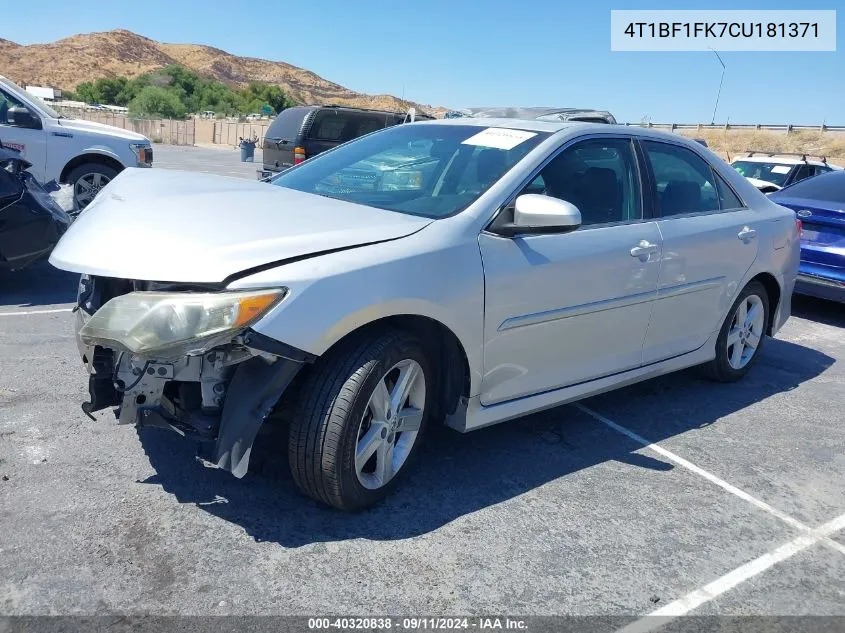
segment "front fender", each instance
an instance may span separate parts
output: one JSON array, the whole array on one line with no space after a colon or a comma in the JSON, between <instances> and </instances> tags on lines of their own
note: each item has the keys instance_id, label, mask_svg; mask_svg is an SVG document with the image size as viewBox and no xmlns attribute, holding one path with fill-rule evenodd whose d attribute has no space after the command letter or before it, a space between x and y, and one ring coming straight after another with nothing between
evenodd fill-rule
<instances>
[{"instance_id":1,"label":"front fender","mask_svg":"<svg viewBox=\"0 0 845 633\"><path fill-rule=\"evenodd\" d=\"M482 369L484 278L477 242L468 241L448 246L419 251L416 246L431 239L425 235L427 228L414 235L402 239L320 256L288 264L238 280L229 285L230 289L281 286L289 287L289 294L280 304L252 327L260 333L315 355L321 355L342 338L362 327L383 318L402 315L422 316L439 322L455 334L465 350L470 370L471 394L479 388Z\"/></svg>"}]
</instances>

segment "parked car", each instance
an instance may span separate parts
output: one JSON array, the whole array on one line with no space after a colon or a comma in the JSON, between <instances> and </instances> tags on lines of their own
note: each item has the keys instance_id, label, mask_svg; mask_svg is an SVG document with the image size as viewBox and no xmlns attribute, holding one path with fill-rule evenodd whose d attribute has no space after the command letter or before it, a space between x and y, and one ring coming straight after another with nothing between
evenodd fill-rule
<instances>
[{"instance_id":1,"label":"parked car","mask_svg":"<svg viewBox=\"0 0 845 633\"><path fill-rule=\"evenodd\" d=\"M794 210L798 218L803 224L801 236L801 258L795 292L845 303L845 171L839 170L809 178L769 195L770 199L779 204Z\"/></svg>"},{"instance_id":2,"label":"parked car","mask_svg":"<svg viewBox=\"0 0 845 633\"><path fill-rule=\"evenodd\" d=\"M84 208L104 186L126 167L151 167L153 159L153 151L149 139L134 132L98 123L68 118L58 113L46 103L26 92L12 82L0 76L0 137L7 146L18 149L31 165L29 170L41 184L54 181L73 185L73 198L76 209Z\"/></svg>"},{"instance_id":3,"label":"parked car","mask_svg":"<svg viewBox=\"0 0 845 633\"><path fill-rule=\"evenodd\" d=\"M263 142L263 168L257 172L258 179L265 179L302 162L306 159L353 139L381 129L406 122L408 113L331 106L298 106L286 109L277 115L268 129ZM416 112L416 118L423 120L432 118Z\"/></svg>"},{"instance_id":4,"label":"parked car","mask_svg":"<svg viewBox=\"0 0 845 633\"><path fill-rule=\"evenodd\" d=\"M90 374L88 412L118 406L120 422L167 427L201 440L202 454L212 463L243 477L257 430L271 411L290 420L288 449L294 480L311 497L348 511L367 507L385 496L408 468L428 425L441 421L463 433L694 365L702 365L715 380L737 381L751 369L765 340L786 322L799 258L799 239L795 213L768 200L731 168L693 140L641 128L503 119L467 118L398 125L353 141L277 175L270 184L175 172L127 170L76 221L50 257L55 267L83 274L79 291L78 340Z\"/></svg>"},{"instance_id":5,"label":"parked car","mask_svg":"<svg viewBox=\"0 0 845 633\"><path fill-rule=\"evenodd\" d=\"M825 157L807 159L808 154L770 153L754 151L748 153L747 157L735 159L731 164L740 174L744 176L763 193L770 193L781 189L809 177L835 170L839 170L843 167L829 164Z\"/></svg>"},{"instance_id":6,"label":"parked car","mask_svg":"<svg viewBox=\"0 0 845 633\"><path fill-rule=\"evenodd\" d=\"M8 270L18 270L37 260L44 258L52 249L70 224L70 217L65 213L27 170L31 165L21 157L20 153L3 147L0 138L0 268Z\"/></svg>"}]
</instances>

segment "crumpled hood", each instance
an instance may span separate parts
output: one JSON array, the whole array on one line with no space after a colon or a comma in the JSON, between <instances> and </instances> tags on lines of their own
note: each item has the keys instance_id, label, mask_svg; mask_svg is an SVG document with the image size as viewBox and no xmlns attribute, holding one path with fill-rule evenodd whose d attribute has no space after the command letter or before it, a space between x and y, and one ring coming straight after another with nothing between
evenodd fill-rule
<instances>
[{"instance_id":1,"label":"crumpled hood","mask_svg":"<svg viewBox=\"0 0 845 633\"><path fill-rule=\"evenodd\" d=\"M76 132L81 133L95 137L106 136L114 138L122 138L127 140L127 142L151 142L146 137L135 132L112 126L95 122L76 119L63 119L58 119L58 123L70 133Z\"/></svg>"},{"instance_id":2,"label":"crumpled hood","mask_svg":"<svg viewBox=\"0 0 845 633\"><path fill-rule=\"evenodd\" d=\"M236 273L281 260L404 237L428 225L432 220L299 192L260 182L171 170L126 169L106 187L80 215L52 252L50 262L59 269L108 277L170 282L219 282Z\"/></svg>"}]
</instances>

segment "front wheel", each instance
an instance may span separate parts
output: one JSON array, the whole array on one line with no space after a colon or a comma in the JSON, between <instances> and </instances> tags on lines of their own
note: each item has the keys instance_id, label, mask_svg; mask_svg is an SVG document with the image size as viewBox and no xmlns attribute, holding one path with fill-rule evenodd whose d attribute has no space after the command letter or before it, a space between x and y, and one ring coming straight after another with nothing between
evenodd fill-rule
<instances>
[{"instance_id":1,"label":"front wheel","mask_svg":"<svg viewBox=\"0 0 845 633\"><path fill-rule=\"evenodd\" d=\"M763 285L758 282L752 282L745 287L732 306L720 331L716 343L716 358L704 366L705 374L712 379L722 382L732 382L740 379L747 373L758 357L764 342L769 313L769 304L768 295Z\"/></svg>"},{"instance_id":2,"label":"front wheel","mask_svg":"<svg viewBox=\"0 0 845 633\"><path fill-rule=\"evenodd\" d=\"M68 173L67 182L73 186L73 201L75 210L82 210L90 203L103 187L116 177L118 172L113 168L97 163L87 163L74 168Z\"/></svg>"},{"instance_id":3,"label":"front wheel","mask_svg":"<svg viewBox=\"0 0 845 633\"><path fill-rule=\"evenodd\" d=\"M317 361L304 382L297 414L291 423L289 441L289 459L293 477L300 489L314 499L343 510L358 510L371 506L389 494L405 471L420 442L426 423L433 387L433 378L423 344L416 337L404 332L392 330L358 337L346 341Z\"/></svg>"}]
</instances>

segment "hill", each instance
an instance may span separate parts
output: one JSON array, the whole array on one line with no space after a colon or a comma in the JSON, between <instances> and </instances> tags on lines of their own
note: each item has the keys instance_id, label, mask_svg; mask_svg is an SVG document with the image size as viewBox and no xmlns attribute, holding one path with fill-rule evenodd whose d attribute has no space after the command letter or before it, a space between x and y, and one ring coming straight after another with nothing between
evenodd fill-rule
<instances>
[{"instance_id":1,"label":"hill","mask_svg":"<svg viewBox=\"0 0 845 633\"><path fill-rule=\"evenodd\" d=\"M333 104L394 110L404 110L411 106L430 114L442 109L403 100L391 95L371 95L357 92L323 78L308 70L283 62L237 56L213 47L195 44L175 44L161 43L126 30L116 30L106 32L75 35L52 43L24 45L0 38L0 73L19 83L48 85L72 91L80 83L106 77L134 77L174 64L182 65L200 74L241 88L253 80L278 85L286 95L298 103L311 104Z\"/></svg>"}]
</instances>

